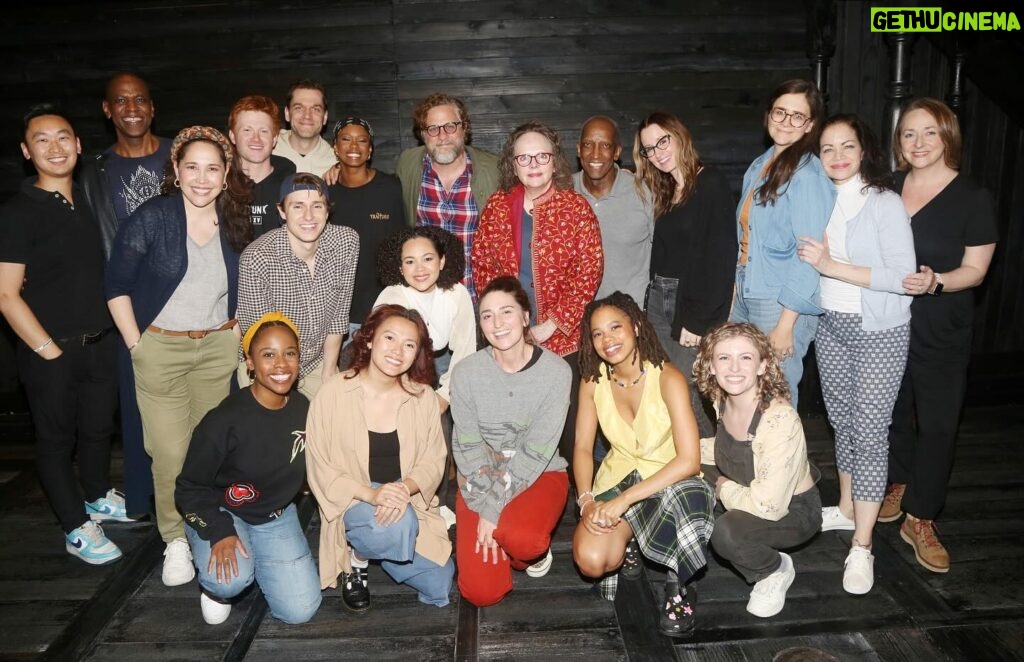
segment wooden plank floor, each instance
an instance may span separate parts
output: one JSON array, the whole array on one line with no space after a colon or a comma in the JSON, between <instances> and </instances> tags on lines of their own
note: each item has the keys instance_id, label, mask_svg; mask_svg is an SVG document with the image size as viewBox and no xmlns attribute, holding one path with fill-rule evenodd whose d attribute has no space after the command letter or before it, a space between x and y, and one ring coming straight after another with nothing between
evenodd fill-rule
<instances>
[{"instance_id":1,"label":"wooden plank floor","mask_svg":"<svg viewBox=\"0 0 1024 662\"><path fill-rule=\"evenodd\" d=\"M732 571L713 559L699 585L699 629L691 639L672 641L656 633L654 613L662 592L663 573L649 566L642 581L622 584L614 605L597 597L572 566L570 541L574 522L568 509L553 542L554 566L546 577L535 580L517 572L515 591L498 606L478 610L454 597L450 608L422 606L411 591L395 585L375 566L370 571L373 609L359 616L343 611L339 591L325 591L323 606L311 623L287 626L267 616L264 599L254 590L236 605L227 623L210 627L201 621L196 584L165 588L159 578L162 546L151 523L106 526L107 533L127 552L124 562L105 568L90 568L68 556L32 469L31 428L24 413L0 414L0 659L19 660L350 660L708 660L836 659L843 660L1024 660L1024 489L1024 406L970 408L965 415L947 507L940 521L940 533L954 560L950 573L941 576L922 569L892 523L879 525L875 542L876 586L868 596L850 596L840 586L849 533L823 533L792 554L798 572L783 612L773 619L761 620L744 611L750 588ZM821 467L823 502L834 503L837 490L831 441L823 418L804 419L812 458ZM318 528L314 504L308 499L300 504L315 550Z\"/></svg>"}]
</instances>

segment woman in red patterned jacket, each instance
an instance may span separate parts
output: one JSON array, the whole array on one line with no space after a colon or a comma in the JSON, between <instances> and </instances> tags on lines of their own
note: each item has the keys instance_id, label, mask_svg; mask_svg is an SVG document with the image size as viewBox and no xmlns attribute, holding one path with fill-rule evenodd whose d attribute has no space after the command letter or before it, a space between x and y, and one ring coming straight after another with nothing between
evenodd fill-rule
<instances>
[{"instance_id":1,"label":"woman in red patterned jacket","mask_svg":"<svg viewBox=\"0 0 1024 662\"><path fill-rule=\"evenodd\" d=\"M593 300L603 275L603 252L598 222L588 202L572 188L569 166L560 147L558 133L543 124L531 121L516 128L507 139L499 160L500 188L489 199L480 217L471 255L473 276L478 291L482 291L492 279L502 275L518 276L536 313L536 325L530 329L534 340L545 348L562 356L572 368L574 384L569 411L560 443L561 453L571 464L579 379L577 353L584 307Z\"/></svg>"}]
</instances>

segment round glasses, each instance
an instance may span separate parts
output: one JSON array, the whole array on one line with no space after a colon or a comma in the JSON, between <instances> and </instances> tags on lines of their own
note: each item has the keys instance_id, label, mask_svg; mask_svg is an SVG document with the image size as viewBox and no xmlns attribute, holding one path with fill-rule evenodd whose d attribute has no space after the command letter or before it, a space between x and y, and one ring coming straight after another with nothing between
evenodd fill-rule
<instances>
[{"instance_id":1,"label":"round glasses","mask_svg":"<svg viewBox=\"0 0 1024 662\"><path fill-rule=\"evenodd\" d=\"M798 112L788 112L781 108L773 108L769 115L770 119L777 124L783 124L789 117L790 124L795 128L801 128L810 118L805 114Z\"/></svg>"},{"instance_id":2,"label":"round glasses","mask_svg":"<svg viewBox=\"0 0 1024 662\"><path fill-rule=\"evenodd\" d=\"M527 167L536 162L537 165L547 165L551 160L554 154L545 152L541 152L533 155L527 154L522 154L514 156L514 159L517 164L522 167Z\"/></svg>"},{"instance_id":3,"label":"round glasses","mask_svg":"<svg viewBox=\"0 0 1024 662\"><path fill-rule=\"evenodd\" d=\"M456 122L450 122L440 125L430 125L425 127L424 129L429 136L436 137L441 134L442 128L446 134L454 134L459 127L463 125L463 122L458 121Z\"/></svg>"},{"instance_id":4,"label":"round glasses","mask_svg":"<svg viewBox=\"0 0 1024 662\"><path fill-rule=\"evenodd\" d=\"M646 146L641 146L639 150L640 157L648 158L652 156L656 150L664 151L668 146L671 141L671 134L664 134L654 145Z\"/></svg>"}]
</instances>

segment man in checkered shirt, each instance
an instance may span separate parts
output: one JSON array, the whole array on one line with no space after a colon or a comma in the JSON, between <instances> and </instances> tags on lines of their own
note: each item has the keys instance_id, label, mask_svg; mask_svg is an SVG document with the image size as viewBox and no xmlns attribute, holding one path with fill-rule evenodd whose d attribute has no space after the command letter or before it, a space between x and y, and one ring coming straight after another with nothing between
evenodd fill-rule
<instances>
[{"instance_id":1,"label":"man in checkered shirt","mask_svg":"<svg viewBox=\"0 0 1024 662\"><path fill-rule=\"evenodd\" d=\"M412 225L431 225L443 228L459 237L463 242L466 262L464 283L475 301L476 296L472 281L471 250L479 217L490 195L497 189L499 181L497 156L483 150L467 146L472 137L472 127L469 115L462 100L446 94L436 93L421 101L413 112L414 130L424 145L402 152L395 172L401 181L407 221Z\"/></svg>"},{"instance_id":2,"label":"man in checkered shirt","mask_svg":"<svg viewBox=\"0 0 1024 662\"><path fill-rule=\"evenodd\" d=\"M282 181L278 206L284 226L265 233L247 247L240 259L237 317L243 333L265 313L276 311L284 313L297 325L300 338L300 372L299 391L312 399L324 381L338 372L338 364L343 335L348 329L350 307L359 250L359 237L355 230L347 226L329 225L327 221L331 205L327 186L318 176L300 172ZM243 362L239 369L239 383L244 386L251 382Z\"/></svg>"}]
</instances>

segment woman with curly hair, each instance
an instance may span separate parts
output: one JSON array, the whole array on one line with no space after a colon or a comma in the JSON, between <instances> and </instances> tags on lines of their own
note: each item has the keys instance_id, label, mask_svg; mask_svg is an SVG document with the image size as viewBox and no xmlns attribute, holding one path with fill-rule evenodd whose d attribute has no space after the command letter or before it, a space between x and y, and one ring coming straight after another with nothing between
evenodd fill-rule
<instances>
[{"instance_id":1,"label":"woman with curly hair","mask_svg":"<svg viewBox=\"0 0 1024 662\"><path fill-rule=\"evenodd\" d=\"M573 383L579 382L577 355L583 309L594 297L602 278L604 264L600 228L595 215L586 199L573 190L570 172L556 131L540 123L530 122L517 127L507 139L499 160L500 188L489 199L481 215L472 250L472 270L477 291L483 291L491 280L505 274L517 277L527 293L535 318L530 334L537 343L563 357L573 370ZM576 401L575 387L560 444L562 456L571 461Z\"/></svg>"},{"instance_id":2,"label":"woman with curly hair","mask_svg":"<svg viewBox=\"0 0 1024 662\"><path fill-rule=\"evenodd\" d=\"M695 378L704 395L714 402L719 415L717 436L701 440L701 463L704 474L726 512L717 516L710 545L749 582L755 582L746 608L749 613L765 618L778 614L784 608L786 593L796 576L792 558L779 550L792 548L809 540L821 527L821 499L816 485L817 471L809 464L802 422L788 400L790 388L768 336L751 324L729 322L702 337L695 367Z\"/></svg>"},{"instance_id":3,"label":"woman with curly hair","mask_svg":"<svg viewBox=\"0 0 1024 662\"><path fill-rule=\"evenodd\" d=\"M652 194L656 220L652 247L650 279L645 307L646 313L670 359L690 380L694 411L701 434L710 435L713 429L692 381L692 368L699 339L706 331L728 319L734 282L737 247L734 212L735 200L724 177L717 169L703 164L686 126L675 116L664 112L654 112L639 124L634 145L634 161L637 166L637 186L642 196L646 188Z\"/></svg>"},{"instance_id":4,"label":"woman with curly hair","mask_svg":"<svg viewBox=\"0 0 1024 662\"><path fill-rule=\"evenodd\" d=\"M449 384L451 370L459 361L476 351L476 324L472 301L468 291L461 281L464 271L464 252L461 240L450 232L433 226L418 226L399 230L382 242L377 252L377 276L385 288L376 299L374 307L384 304L397 304L420 313L427 325L434 352L434 366L437 379L436 391L442 413L446 412L450 403Z\"/></svg>"},{"instance_id":5,"label":"woman with curly hair","mask_svg":"<svg viewBox=\"0 0 1024 662\"><path fill-rule=\"evenodd\" d=\"M706 565L707 545L713 526L714 494L698 475L700 460L699 439L685 375L670 362L652 326L631 296L618 292L589 304L584 313L580 360L582 378L573 471L579 496L580 520L573 538L574 558L583 575L600 580L602 595L613 600L619 576L630 581L641 576L641 555L669 569L665 587L665 601L659 613L659 631L669 636L688 636L695 627L696 589L687 583ZM599 424L611 448L594 477L593 473L593 445Z\"/></svg>"},{"instance_id":6,"label":"woman with curly hair","mask_svg":"<svg viewBox=\"0 0 1024 662\"><path fill-rule=\"evenodd\" d=\"M194 126L181 130L173 141L161 195L144 202L118 230L106 272L106 295L111 314L130 353L146 451L152 458L157 524L166 547L162 578L168 587L186 583L196 575L181 516L174 502L175 480L180 473L194 428L206 413L228 396L231 379L237 367L240 333L235 317L238 287L239 256L251 238L248 203L253 182L233 164L234 149L225 137L212 127Z\"/></svg>"},{"instance_id":7,"label":"woman with curly hair","mask_svg":"<svg viewBox=\"0 0 1024 662\"><path fill-rule=\"evenodd\" d=\"M307 422L306 453L308 480L320 508L319 570L322 588L336 587L341 576L343 606L359 613L371 608L367 576L368 559L378 559L388 576L417 590L421 603L447 606L454 572L447 528L439 512L436 491L442 479L446 456L437 398L433 392L434 375L431 344L425 321L416 311L389 304L376 307L365 320L352 342L354 354L350 369L324 384L311 405Z\"/></svg>"},{"instance_id":8,"label":"woman with curly hair","mask_svg":"<svg viewBox=\"0 0 1024 662\"><path fill-rule=\"evenodd\" d=\"M822 530L853 530L851 547L844 564L843 587L848 593L863 594L871 590L874 580L872 546L873 531L885 493L888 458L888 430L908 355L912 298L904 293L903 278L917 269L910 220L899 196L891 190L892 178L886 158L869 127L856 115L843 114L830 117L822 129L820 158L839 195L823 239L803 238L797 254L820 273L821 306L825 311L816 332L815 345L822 390L830 422L835 432L835 451L840 487L839 504L824 508Z\"/></svg>"}]
</instances>

